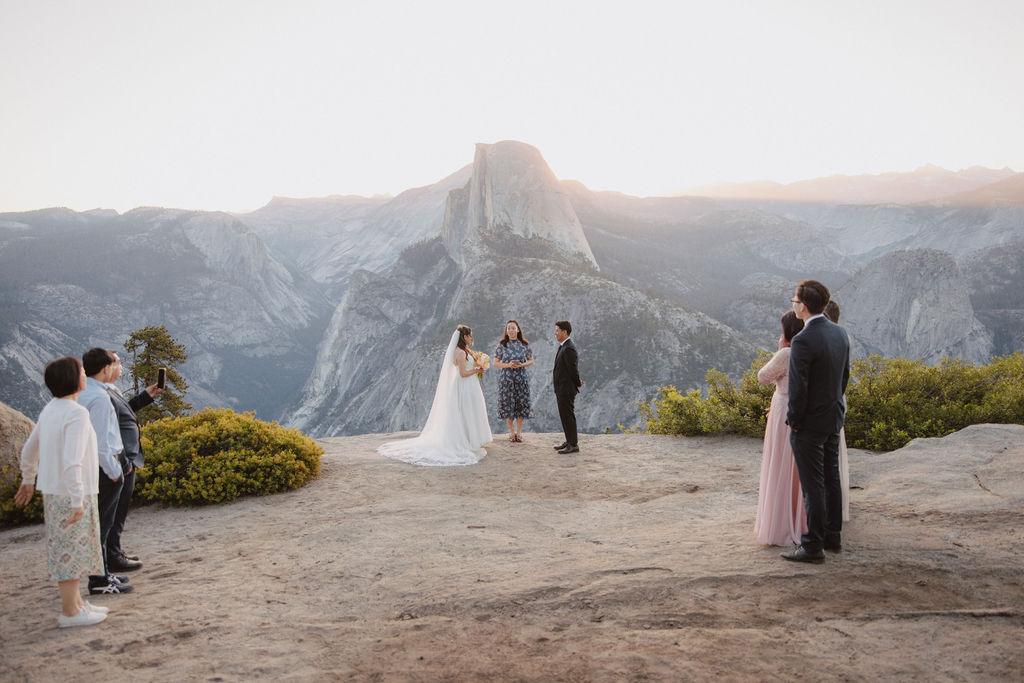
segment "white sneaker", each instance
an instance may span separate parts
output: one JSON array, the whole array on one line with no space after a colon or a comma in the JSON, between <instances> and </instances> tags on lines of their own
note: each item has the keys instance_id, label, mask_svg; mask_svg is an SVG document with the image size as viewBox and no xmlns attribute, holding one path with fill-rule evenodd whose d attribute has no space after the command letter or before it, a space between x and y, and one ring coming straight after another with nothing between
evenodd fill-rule
<instances>
[{"instance_id":1,"label":"white sneaker","mask_svg":"<svg viewBox=\"0 0 1024 683\"><path fill-rule=\"evenodd\" d=\"M102 622L107 618L107 614L100 614L89 611L88 607L83 606L76 615L70 617L60 614L58 618L58 624L60 628L93 625Z\"/></svg>"},{"instance_id":2,"label":"white sneaker","mask_svg":"<svg viewBox=\"0 0 1024 683\"><path fill-rule=\"evenodd\" d=\"M100 606L94 605L88 601L84 601L85 607L91 612L98 614L108 614L109 608L105 606Z\"/></svg>"}]
</instances>

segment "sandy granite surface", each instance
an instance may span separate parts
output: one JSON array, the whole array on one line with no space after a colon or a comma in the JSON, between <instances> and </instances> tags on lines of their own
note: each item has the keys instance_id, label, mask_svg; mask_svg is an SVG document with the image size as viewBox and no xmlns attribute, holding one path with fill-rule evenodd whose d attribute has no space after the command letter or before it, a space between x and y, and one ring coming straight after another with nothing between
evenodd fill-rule
<instances>
[{"instance_id":1,"label":"sandy granite surface","mask_svg":"<svg viewBox=\"0 0 1024 683\"><path fill-rule=\"evenodd\" d=\"M373 449L392 434L324 439L323 475L298 491L193 510L146 506L131 512L124 538L127 549L143 557L144 567L131 575L135 593L91 598L112 610L106 622L89 628L57 629L57 585L46 580L42 525L0 531L0 571L8 579L0 603L0 681L24 681L463 680L790 680L798 676L835 680L1019 680L1024 674L1024 426L981 425L941 439L919 440L892 454L851 450L852 518L844 530L843 551L820 565L791 564L753 540L761 441L737 437L690 438L644 435L581 435L581 454L560 455L551 450L559 435L526 433L523 445L497 440L481 463L464 468L420 468L382 458Z\"/></svg>"}]
</instances>

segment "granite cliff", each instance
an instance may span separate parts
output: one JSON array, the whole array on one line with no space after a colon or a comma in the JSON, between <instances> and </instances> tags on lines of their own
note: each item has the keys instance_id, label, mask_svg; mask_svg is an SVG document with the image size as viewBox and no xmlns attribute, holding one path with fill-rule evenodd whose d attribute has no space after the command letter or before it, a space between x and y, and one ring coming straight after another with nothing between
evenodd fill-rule
<instances>
[{"instance_id":1,"label":"granite cliff","mask_svg":"<svg viewBox=\"0 0 1024 683\"><path fill-rule=\"evenodd\" d=\"M851 337L851 352L856 356L875 354L924 360L934 364L946 355L978 363L989 362L993 350L992 335L976 317L970 300L968 283L953 257L945 252L927 249L892 252L874 260L835 292L836 299L841 303L843 324Z\"/></svg>"},{"instance_id":2,"label":"granite cliff","mask_svg":"<svg viewBox=\"0 0 1024 683\"><path fill-rule=\"evenodd\" d=\"M653 387L671 383L687 387L699 384L708 366L735 372L748 365L753 348L736 333L707 315L655 298L601 274L570 204L536 150L516 142L479 146L469 185L450 194L439 237L409 247L388 274L357 273L330 323L320 347L315 370L289 423L318 435L352 434L373 430L419 429L430 407L441 354L456 323L473 326L478 348L492 355L507 318L518 319L531 341L537 363L530 372L536 417L531 422L531 429L553 429L558 424L549 375L554 355L553 325L557 319L571 319L581 356L581 373L587 383L579 401L580 426L586 431L599 431L636 418L636 400L648 398ZM532 203L519 192L489 192L497 177L508 177L545 200ZM502 427L495 416L496 372L483 379L495 429Z\"/></svg>"},{"instance_id":3,"label":"granite cliff","mask_svg":"<svg viewBox=\"0 0 1024 683\"><path fill-rule=\"evenodd\" d=\"M4 293L3 325L0 329L0 398L29 414L36 413L49 398L41 378L45 363L58 355L79 355L92 345L118 349L131 332L148 324L164 324L191 353L187 368L191 400L197 405L228 405L236 408L269 410L278 392L292 393L301 381L290 378L296 373L305 376L312 359L310 348L322 327L326 304L313 283L296 271L285 267L270 254L262 240L238 219L226 214L160 209L137 209L124 215L76 214L63 210L8 214L0 229L0 288Z\"/></svg>"}]
</instances>

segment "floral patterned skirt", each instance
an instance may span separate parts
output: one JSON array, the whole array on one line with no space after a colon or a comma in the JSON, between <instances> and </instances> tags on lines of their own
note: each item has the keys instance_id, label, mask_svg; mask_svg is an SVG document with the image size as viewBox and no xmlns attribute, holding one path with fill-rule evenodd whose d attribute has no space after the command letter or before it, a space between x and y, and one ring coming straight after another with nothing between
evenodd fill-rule
<instances>
[{"instance_id":1,"label":"floral patterned skirt","mask_svg":"<svg viewBox=\"0 0 1024 683\"><path fill-rule=\"evenodd\" d=\"M533 418L533 413L531 405L530 387L525 368L505 368L500 371L498 386L498 417L502 419L519 418Z\"/></svg>"},{"instance_id":2,"label":"floral patterned skirt","mask_svg":"<svg viewBox=\"0 0 1024 683\"><path fill-rule=\"evenodd\" d=\"M45 527L47 532L47 555L50 580L63 581L78 579L88 575L104 575L104 566L101 547L97 495L93 494L84 496L84 514L80 522L63 527L60 523L71 515L71 501L70 496L43 494Z\"/></svg>"}]
</instances>

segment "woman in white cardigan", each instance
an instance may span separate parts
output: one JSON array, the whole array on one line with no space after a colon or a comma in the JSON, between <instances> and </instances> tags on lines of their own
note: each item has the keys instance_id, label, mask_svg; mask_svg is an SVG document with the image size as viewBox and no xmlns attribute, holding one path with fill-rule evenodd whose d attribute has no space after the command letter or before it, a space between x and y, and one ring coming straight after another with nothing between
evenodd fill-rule
<instances>
[{"instance_id":1,"label":"woman in white cardigan","mask_svg":"<svg viewBox=\"0 0 1024 683\"><path fill-rule=\"evenodd\" d=\"M22 483L15 496L15 502L23 506L30 501L36 487L43 494L44 516L47 535L47 549L50 578L58 581L63 611L58 618L59 628L97 624L107 618L107 608L94 606L83 600L80 593L80 578L85 575L103 573L97 506L98 478L97 438L90 421L88 411L77 403L78 394L84 389L86 377L81 362L75 357L63 357L48 363L44 373L45 383L54 397L44 408L21 452Z\"/></svg>"}]
</instances>

